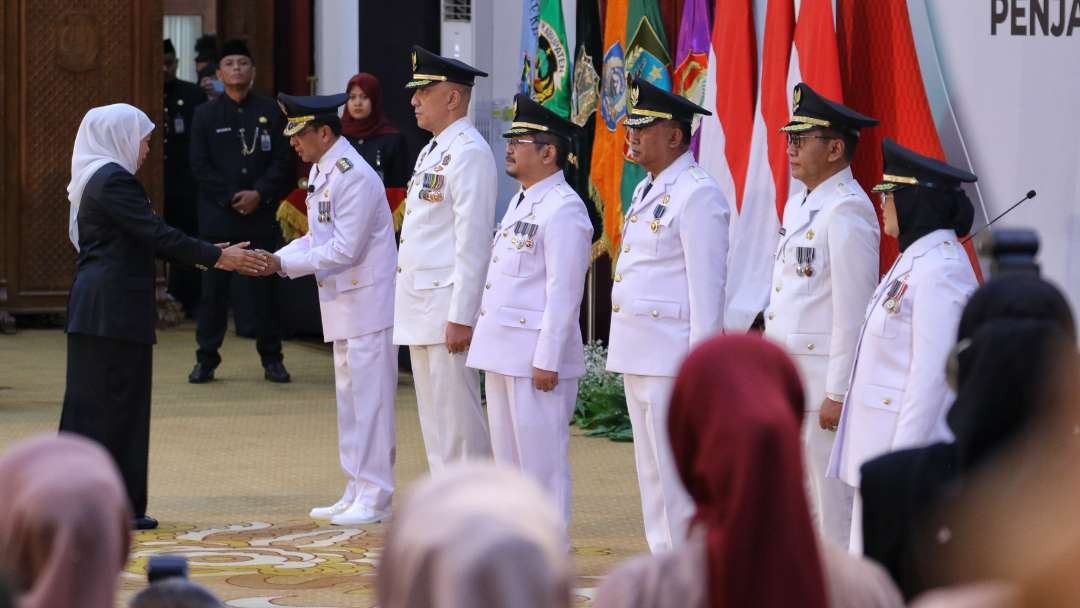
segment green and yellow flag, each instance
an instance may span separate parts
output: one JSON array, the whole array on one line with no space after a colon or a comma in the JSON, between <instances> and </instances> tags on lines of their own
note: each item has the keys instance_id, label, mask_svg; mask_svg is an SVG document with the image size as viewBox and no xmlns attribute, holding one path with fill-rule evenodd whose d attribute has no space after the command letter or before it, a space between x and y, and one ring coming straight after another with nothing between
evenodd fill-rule
<instances>
[{"instance_id":1,"label":"green and yellow flag","mask_svg":"<svg viewBox=\"0 0 1080 608\"><path fill-rule=\"evenodd\" d=\"M627 78L634 77L643 79L658 87L672 91L671 62L664 27L657 0L629 0L627 16L625 67ZM625 159L621 180L621 192L622 210L624 214L630 204L635 186L647 175L639 165Z\"/></svg>"},{"instance_id":2,"label":"green and yellow flag","mask_svg":"<svg viewBox=\"0 0 1080 608\"><path fill-rule=\"evenodd\" d=\"M541 0L539 15L540 19L537 31L538 38L534 68L532 72L532 96L536 101L565 118L570 116L570 96L571 58L567 46L564 20L561 0Z\"/></svg>"}]
</instances>

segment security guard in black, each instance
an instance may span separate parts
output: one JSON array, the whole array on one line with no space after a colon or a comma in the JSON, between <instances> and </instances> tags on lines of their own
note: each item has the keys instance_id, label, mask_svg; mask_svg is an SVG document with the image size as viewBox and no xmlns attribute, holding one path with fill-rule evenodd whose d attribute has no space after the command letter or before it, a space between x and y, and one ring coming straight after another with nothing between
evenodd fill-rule
<instances>
[{"instance_id":1,"label":"security guard in black","mask_svg":"<svg viewBox=\"0 0 1080 608\"><path fill-rule=\"evenodd\" d=\"M294 172L292 153L283 134L284 119L274 100L250 92L255 72L250 51L244 41L232 40L223 45L218 74L226 86L225 94L200 106L195 113L190 145L191 167L199 188L198 220L200 236L214 242L251 242L251 247L272 251L279 247L280 229L275 218L277 207L292 185ZM218 352L226 332L231 280L238 281L234 306L240 323L250 310L257 348L268 381L289 382L289 376L282 364L276 277L234 277L232 273L210 270L204 276L196 337L198 342L197 363L189 378L192 383L209 382L221 360Z\"/></svg>"}]
</instances>

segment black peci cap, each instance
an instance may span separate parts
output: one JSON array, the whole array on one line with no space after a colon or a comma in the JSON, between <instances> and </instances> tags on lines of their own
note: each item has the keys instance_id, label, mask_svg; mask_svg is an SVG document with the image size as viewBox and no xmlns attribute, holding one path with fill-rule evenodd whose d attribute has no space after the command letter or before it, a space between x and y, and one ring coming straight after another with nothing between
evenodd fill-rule
<instances>
[{"instance_id":1,"label":"black peci cap","mask_svg":"<svg viewBox=\"0 0 1080 608\"><path fill-rule=\"evenodd\" d=\"M246 41L239 39L233 39L224 43L220 52L220 57L223 58L232 55L239 55L248 57L250 59L252 56Z\"/></svg>"}]
</instances>

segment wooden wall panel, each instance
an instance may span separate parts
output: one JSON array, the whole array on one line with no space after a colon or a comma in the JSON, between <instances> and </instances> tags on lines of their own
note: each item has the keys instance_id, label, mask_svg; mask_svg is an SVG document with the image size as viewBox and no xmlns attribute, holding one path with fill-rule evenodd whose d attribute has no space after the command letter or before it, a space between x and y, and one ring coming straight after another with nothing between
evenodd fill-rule
<instances>
[{"instance_id":1,"label":"wooden wall panel","mask_svg":"<svg viewBox=\"0 0 1080 608\"><path fill-rule=\"evenodd\" d=\"M74 250L67 238L68 210L66 187L70 177L70 160L73 143L82 116L91 107L120 102L132 103L145 111L158 125L161 121L162 96L161 41L162 13L160 0L87 0L76 5L64 0L5 0L2 16L4 57L0 77L4 139L0 159L3 178L0 193L3 220L4 254L2 265L7 283L7 298L0 306L12 312L58 312L64 310L73 272ZM139 176L159 210L162 197L161 129L157 129L152 140L152 152Z\"/></svg>"}]
</instances>

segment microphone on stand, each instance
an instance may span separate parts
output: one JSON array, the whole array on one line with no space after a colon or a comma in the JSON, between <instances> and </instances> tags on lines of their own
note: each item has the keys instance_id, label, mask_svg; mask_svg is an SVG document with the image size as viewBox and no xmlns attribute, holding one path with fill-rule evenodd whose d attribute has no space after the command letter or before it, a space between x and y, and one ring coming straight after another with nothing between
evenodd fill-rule
<instances>
[{"instance_id":1,"label":"microphone on stand","mask_svg":"<svg viewBox=\"0 0 1080 608\"><path fill-rule=\"evenodd\" d=\"M1023 198L989 222L973 234L969 235L961 240L961 245L965 244L984 230L999 220L1021 204L1030 199L1035 198L1037 194L1035 190L1029 190Z\"/></svg>"}]
</instances>

